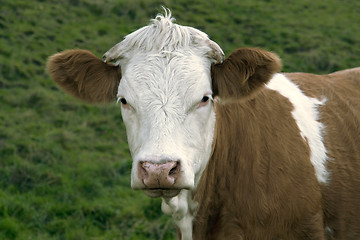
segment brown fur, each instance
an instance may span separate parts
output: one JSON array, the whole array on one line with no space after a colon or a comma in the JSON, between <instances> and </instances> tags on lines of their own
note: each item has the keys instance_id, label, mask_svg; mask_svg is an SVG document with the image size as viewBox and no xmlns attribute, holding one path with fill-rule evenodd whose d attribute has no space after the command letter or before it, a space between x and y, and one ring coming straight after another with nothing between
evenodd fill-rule
<instances>
[{"instance_id":1,"label":"brown fur","mask_svg":"<svg viewBox=\"0 0 360 240\"><path fill-rule=\"evenodd\" d=\"M83 50L68 50L54 55L49 58L47 68L50 75L59 86L72 95L85 101L93 103L98 102L109 102L115 99L119 82L121 78L121 72L119 67L102 61L89 51Z\"/></svg>"},{"instance_id":2,"label":"brown fur","mask_svg":"<svg viewBox=\"0 0 360 240\"><path fill-rule=\"evenodd\" d=\"M360 68L356 68L342 71L323 76L319 76L308 74L287 74L306 94L320 99L325 96L327 100L325 105L320 107L320 121L325 124L324 139L329 159L327 167L330 172L330 183L326 186L321 186L323 196L325 225L332 229L334 237L330 239L360 239L360 90Z\"/></svg>"},{"instance_id":3,"label":"brown fur","mask_svg":"<svg viewBox=\"0 0 360 240\"><path fill-rule=\"evenodd\" d=\"M321 99L326 96L328 102L320 108L320 121L324 123L326 129L324 138L329 158L328 169L331 171L329 185L319 184L310 160L310 151L307 143L301 138L299 130L291 114L293 107L288 100L276 92L265 88L257 87L258 94L245 101L220 101L215 103L217 118L213 154L202 176L197 191L193 194L200 205L194 223L194 239L327 239L360 239L360 126L360 70L355 69L322 76L299 73L286 75L295 81L307 95ZM261 79L256 76L249 78L232 72L244 69L251 64L255 70L259 57L252 64L251 57L245 60L239 59L230 59L236 62L235 67L213 68L213 77L225 75L226 82L219 88L218 96L244 95L240 90L237 94L233 87L246 81L266 82L277 68L262 68L271 70ZM246 96L257 88L245 87ZM213 79L215 85L225 78ZM269 54L260 50L256 50L255 54ZM330 227L331 231L326 231L326 227ZM235 64L226 63L229 67ZM244 54L235 56L241 58ZM236 66L240 63L246 66ZM244 86L251 86L250 82Z\"/></svg>"},{"instance_id":4,"label":"brown fur","mask_svg":"<svg viewBox=\"0 0 360 240\"><path fill-rule=\"evenodd\" d=\"M216 135L214 146L214 152L201 181L195 196L199 203L199 208L194 227L194 239L297 239L307 233L315 235L320 239L324 238L323 233L321 207L321 196L314 170L309 160L310 154L308 146L301 138L296 124L291 115L292 106L287 100L276 93L263 91L254 99L243 103L217 104L216 109L217 118Z\"/></svg>"}]
</instances>

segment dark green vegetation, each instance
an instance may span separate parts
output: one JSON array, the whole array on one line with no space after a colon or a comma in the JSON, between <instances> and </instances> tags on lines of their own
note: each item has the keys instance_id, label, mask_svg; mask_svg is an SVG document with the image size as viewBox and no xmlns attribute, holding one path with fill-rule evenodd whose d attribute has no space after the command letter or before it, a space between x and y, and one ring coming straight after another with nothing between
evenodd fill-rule
<instances>
[{"instance_id":1,"label":"dark green vegetation","mask_svg":"<svg viewBox=\"0 0 360 240\"><path fill-rule=\"evenodd\" d=\"M93 106L82 103L59 90L45 72L46 57L56 52L73 48L89 49L99 57L127 34L148 23L161 9L161 5L171 8L179 24L190 25L206 32L224 49L227 55L235 48L245 46L256 46L275 51L283 59L284 71L304 71L318 73L325 73L346 68L360 66L360 2L356 0L339 1L335 0L319 1L308 0L300 1L283 1L279 0L255 1L250 0L234 1L202 0L196 2L184 0L177 1L123 0L36 0L1 0L0 5L0 239L34 239L38 240L53 239L175 239L175 229L170 218L161 213L159 199L150 199L141 192L130 190L130 173L131 163L119 106L112 104L105 106Z\"/></svg>"}]
</instances>

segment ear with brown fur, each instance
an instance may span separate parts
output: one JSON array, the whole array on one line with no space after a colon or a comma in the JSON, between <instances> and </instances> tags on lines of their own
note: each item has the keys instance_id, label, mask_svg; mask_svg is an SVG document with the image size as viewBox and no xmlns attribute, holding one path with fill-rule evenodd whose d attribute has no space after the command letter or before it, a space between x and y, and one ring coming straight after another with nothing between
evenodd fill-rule
<instances>
[{"instance_id":1,"label":"ear with brown fur","mask_svg":"<svg viewBox=\"0 0 360 240\"><path fill-rule=\"evenodd\" d=\"M281 60L277 55L268 51L256 48L241 48L236 50L222 63L212 65L211 72L214 96L218 96L223 99L230 98L234 98L251 97L266 83L270 80L274 73L281 71Z\"/></svg>"},{"instance_id":2,"label":"ear with brown fur","mask_svg":"<svg viewBox=\"0 0 360 240\"><path fill-rule=\"evenodd\" d=\"M105 102L113 101L116 97L117 90L121 77L120 67L104 62L89 51L85 50L67 50L52 56L48 59L47 68L50 75L57 84L67 92L80 99L90 103Z\"/></svg>"}]
</instances>

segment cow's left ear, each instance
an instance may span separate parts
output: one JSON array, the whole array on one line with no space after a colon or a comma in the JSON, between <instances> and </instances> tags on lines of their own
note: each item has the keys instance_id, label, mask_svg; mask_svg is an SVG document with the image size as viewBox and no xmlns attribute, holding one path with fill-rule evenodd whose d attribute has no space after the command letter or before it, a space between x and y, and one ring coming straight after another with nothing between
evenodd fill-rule
<instances>
[{"instance_id":1,"label":"cow's left ear","mask_svg":"<svg viewBox=\"0 0 360 240\"><path fill-rule=\"evenodd\" d=\"M84 101L92 103L105 102L110 102L116 99L117 90L121 77L121 70L119 66L116 66L110 63L105 63L89 51L76 49L78 50L67 50L50 57L47 64L47 69L50 75L57 84L67 92L76 97Z\"/></svg>"},{"instance_id":2,"label":"cow's left ear","mask_svg":"<svg viewBox=\"0 0 360 240\"><path fill-rule=\"evenodd\" d=\"M277 55L268 51L256 48L241 48L236 50L227 58L221 63L213 64L211 70L212 84L214 96L218 96L222 99L233 98L251 97L255 93L266 83L270 80L274 73L281 71L281 60Z\"/></svg>"}]
</instances>

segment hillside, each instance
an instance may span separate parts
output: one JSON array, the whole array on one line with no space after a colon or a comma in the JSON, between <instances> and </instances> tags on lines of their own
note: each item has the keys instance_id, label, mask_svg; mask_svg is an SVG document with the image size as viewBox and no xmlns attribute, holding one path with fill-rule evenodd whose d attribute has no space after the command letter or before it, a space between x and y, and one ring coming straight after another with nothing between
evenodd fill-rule
<instances>
[{"instance_id":1,"label":"hillside","mask_svg":"<svg viewBox=\"0 0 360 240\"><path fill-rule=\"evenodd\" d=\"M145 25L161 11L162 4L170 9L179 24L192 26L204 31L221 46L228 56L236 47L251 46L265 48L277 53L282 58L284 71L302 71L316 73L326 73L342 69L360 66L360 2L356 0L339 1L335 0L321 1L306 0L296 1L264 0L260 1L246 0L201 0L197 1L141 0L62 0L2 0L0 6L0 239L34 239L38 240L85 239L99 240L118 239L174 239L176 231L170 218L161 214L160 199L150 199L141 192L130 190L131 159L126 141L126 136L119 105L87 105L67 95L56 87L45 71L47 57L59 51L75 48L89 49L99 57L127 34Z\"/></svg>"}]
</instances>

